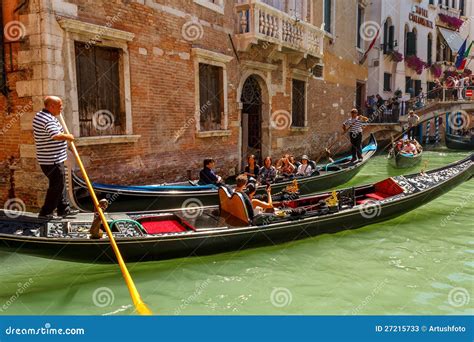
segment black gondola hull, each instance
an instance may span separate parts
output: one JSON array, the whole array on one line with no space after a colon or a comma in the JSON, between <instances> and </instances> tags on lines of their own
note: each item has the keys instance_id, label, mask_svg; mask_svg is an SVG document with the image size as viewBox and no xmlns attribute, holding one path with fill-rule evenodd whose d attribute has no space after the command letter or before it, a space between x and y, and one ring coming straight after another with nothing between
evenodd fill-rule
<instances>
[{"instance_id":1,"label":"black gondola hull","mask_svg":"<svg viewBox=\"0 0 474 342\"><path fill-rule=\"evenodd\" d=\"M356 209L322 216L291 220L279 223L272 223L262 226L248 226L239 228L217 229L195 233L187 236L181 235L115 239L126 262L134 262L156 260L212 254L232 251L246 248L269 245L297 240L326 233L332 233L352 229L387 220L399 216L416 208L440 196L471 178L474 170L473 163L473 156L471 156L469 166L464 170L443 181L439 184L406 196L383 202L372 208L372 212ZM59 239L18 236L10 234L0 234L0 248L11 251L16 251L50 258L86 262L115 262L115 257L107 240L71 239Z\"/></svg>"},{"instance_id":2,"label":"black gondola hull","mask_svg":"<svg viewBox=\"0 0 474 342\"><path fill-rule=\"evenodd\" d=\"M451 149L460 150L470 150L470 151L474 150L474 136L470 136L464 137L459 136L446 133L445 139L446 143L446 146Z\"/></svg>"}]
</instances>

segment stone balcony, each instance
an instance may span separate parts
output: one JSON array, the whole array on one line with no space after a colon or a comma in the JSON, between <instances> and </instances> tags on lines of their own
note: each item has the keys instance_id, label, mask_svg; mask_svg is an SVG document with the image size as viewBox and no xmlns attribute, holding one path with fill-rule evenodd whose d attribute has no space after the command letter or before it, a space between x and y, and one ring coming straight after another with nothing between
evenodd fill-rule
<instances>
[{"instance_id":1,"label":"stone balcony","mask_svg":"<svg viewBox=\"0 0 474 342\"><path fill-rule=\"evenodd\" d=\"M440 6L438 10L438 14L442 14L453 17L459 18L461 17L460 13L462 12L458 9L452 8L453 7Z\"/></svg>"},{"instance_id":2,"label":"stone balcony","mask_svg":"<svg viewBox=\"0 0 474 342\"><path fill-rule=\"evenodd\" d=\"M260 42L264 44L273 44L279 52L300 55L305 58L309 55L318 58L322 58L323 54L324 31L317 27L270 6L258 0L248 0L247 3L234 5L237 16L236 31L235 37L236 43L236 48L240 51L248 51L251 46Z\"/></svg>"}]
</instances>

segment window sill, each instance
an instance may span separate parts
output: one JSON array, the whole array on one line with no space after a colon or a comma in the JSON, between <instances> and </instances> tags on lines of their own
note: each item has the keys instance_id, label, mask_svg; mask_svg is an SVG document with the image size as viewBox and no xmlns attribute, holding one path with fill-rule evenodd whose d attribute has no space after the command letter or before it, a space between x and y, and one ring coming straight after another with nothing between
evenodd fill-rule
<instances>
[{"instance_id":1,"label":"window sill","mask_svg":"<svg viewBox=\"0 0 474 342\"><path fill-rule=\"evenodd\" d=\"M217 137L229 136L231 135L231 131L229 130L217 130L215 131L201 131L196 133L196 137L198 138L202 138Z\"/></svg>"},{"instance_id":2,"label":"window sill","mask_svg":"<svg viewBox=\"0 0 474 342\"><path fill-rule=\"evenodd\" d=\"M90 146L108 144L132 143L137 142L142 135L111 135L109 136L103 136L85 137L77 138L75 141L75 145L79 147L82 146Z\"/></svg>"},{"instance_id":3,"label":"window sill","mask_svg":"<svg viewBox=\"0 0 474 342\"><path fill-rule=\"evenodd\" d=\"M309 131L309 127L305 126L307 127L296 127L292 126L291 128L290 126L290 131L293 132L305 132Z\"/></svg>"},{"instance_id":4,"label":"window sill","mask_svg":"<svg viewBox=\"0 0 474 342\"><path fill-rule=\"evenodd\" d=\"M193 0L193 2L197 4L207 8L211 10L220 14L224 14L224 6L222 5L220 5L209 2L209 0Z\"/></svg>"}]
</instances>

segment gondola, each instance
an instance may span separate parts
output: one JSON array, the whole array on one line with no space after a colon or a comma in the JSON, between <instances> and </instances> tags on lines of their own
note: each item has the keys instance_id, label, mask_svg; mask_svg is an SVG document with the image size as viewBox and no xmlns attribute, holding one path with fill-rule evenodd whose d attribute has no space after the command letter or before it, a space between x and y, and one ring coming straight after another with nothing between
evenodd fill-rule
<instances>
[{"instance_id":1,"label":"gondola","mask_svg":"<svg viewBox=\"0 0 474 342\"><path fill-rule=\"evenodd\" d=\"M446 133L445 137L446 145L448 148L458 150L474 150L474 135L470 134L463 136Z\"/></svg>"},{"instance_id":2,"label":"gondola","mask_svg":"<svg viewBox=\"0 0 474 342\"><path fill-rule=\"evenodd\" d=\"M166 212L110 213L106 215L124 260L134 262L206 255L286 242L326 233L334 233L375 223L399 216L431 201L471 178L474 172L474 154L468 158L428 172L388 178L376 183L296 198L275 203L275 212L254 215L248 198L240 193L232 193L225 187L219 187L219 207L201 208L191 212L182 209ZM80 262L116 262L107 237L97 240L90 239L88 232L93 213L83 213L73 220L42 221L31 214L1 210L0 215L0 249L15 252Z\"/></svg>"},{"instance_id":3,"label":"gondola","mask_svg":"<svg viewBox=\"0 0 474 342\"><path fill-rule=\"evenodd\" d=\"M392 167L400 169L401 168L410 168L416 166L421 163L422 159L423 152L422 148L417 154L410 153L406 153L401 151L397 151L393 147L389 152L388 157L389 163Z\"/></svg>"},{"instance_id":4,"label":"gondola","mask_svg":"<svg viewBox=\"0 0 474 342\"><path fill-rule=\"evenodd\" d=\"M111 203L108 210L112 212L135 211L164 210L192 206L209 206L218 204L218 187L213 185L197 185L192 182L135 186L124 186L93 183L94 189L99 199L106 198ZM338 186L352 179L375 153L377 149L377 141L372 134L368 143L363 150L363 160L358 163L350 162L351 156L346 156L331 163L319 166L312 176L296 178L302 195L309 194ZM83 180L73 172L68 171L69 197L74 206L83 211L92 211L92 205L88 191ZM277 179L272 188L274 194L281 191L293 183L293 179ZM265 186L259 187L259 193L264 193Z\"/></svg>"}]
</instances>

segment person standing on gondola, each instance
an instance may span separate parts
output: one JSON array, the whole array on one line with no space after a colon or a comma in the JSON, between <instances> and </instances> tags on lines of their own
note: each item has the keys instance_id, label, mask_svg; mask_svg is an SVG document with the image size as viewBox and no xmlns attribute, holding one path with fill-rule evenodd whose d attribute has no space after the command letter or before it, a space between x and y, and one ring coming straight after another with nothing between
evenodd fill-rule
<instances>
[{"instance_id":1,"label":"person standing on gondola","mask_svg":"<svg viewBox=\"0 0 474 342\"><path fill-rule=\"evenodd\" d=\"M411 140L415 139L415 132L416 126L417 126L419 121L419 117L415 114L413 110L409 110L409 115L407 119L408 123L408 139Z\"/></svg>"},{"instance_id":2,"label":"person standing on gondola","mask_svg":"<svg viewBox=\"0 0 474 342\"><path fill-rule=\"evenodd\" d=\"M74 141L74 136L70 134L65 134L61 125L57 118L61 114L62 108L62 99L56 96L49 96L44 99L44 109L37 113L33 120L33 130L36 148L36 156L42 171L49 180L49 184L44 204L40 210L39 217L49 219L55 218L53 214L54 210L57 210L57 215L64 217L77 214L78 210L71 209L66 194L65 168L64 163L67 158L67 141Z\"/></svg>"},{"instance_id":3,"label":"person standing on gondola","mask_svg":"<svg viewBox=\"0 0 474 342\"><path fill-rule=\"evenodd\" d=\"M357 109L353 108L351 111L351 118L345 121L343 125L343 130L345 134L348 130L350 134L350 139L352 146L352 157L351 162L355 163L363 160L362 153L362 134L363 126L368 122L368 118L359 114Z\"/></svg>"}]
</instances>

